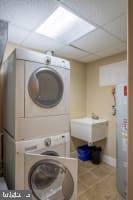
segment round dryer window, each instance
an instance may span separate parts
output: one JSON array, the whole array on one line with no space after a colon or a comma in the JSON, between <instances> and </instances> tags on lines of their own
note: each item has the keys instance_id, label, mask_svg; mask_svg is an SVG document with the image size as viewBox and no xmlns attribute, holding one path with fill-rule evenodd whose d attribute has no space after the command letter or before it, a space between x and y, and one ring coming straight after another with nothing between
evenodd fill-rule
<instances>
[{"instance_id":1,"label":"round dryer window","mask_svg":"<svg viewBox=\"0 0 133 200\"><path fill-rule=\"evenodd\" d=\"M35 198L39 200L43 200L47 199L52 200L58 200L56 199L63 200L70 200L72 196L74 189L74 182L71 174L67 168L59 162L51 159L45 159L47 160L40 161L34 164L30 170L28 179L29 183L29 186Z\"/></svg>"},{"instance_id":2,"label":"round dryer window","mask_svg":"<svg viewBox=\"0 0 133 200\"><path fill-rule=\"evenodd\" d=\"M51 68L44 68L44 67L36 70L31 76L29 80L28 87L29 94L34 103L44 108L50 108L56 106L61 101L63 93L63 82L60 76L57 71Z\"/></svg>"}]
</instances>

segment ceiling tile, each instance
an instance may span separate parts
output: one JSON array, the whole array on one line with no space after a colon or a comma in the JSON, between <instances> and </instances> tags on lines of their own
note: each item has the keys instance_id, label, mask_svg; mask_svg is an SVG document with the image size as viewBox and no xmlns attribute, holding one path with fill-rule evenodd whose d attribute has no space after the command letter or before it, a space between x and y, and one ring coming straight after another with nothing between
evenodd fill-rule
<instances>
[{"instance_id":1,"label":"ceiling tile","mask_svg":"<svg viewBox=\"0 0 133 200\"><path fill-rule=\"evenodd\" d=\"M92 21L97 24L102 25L107 23L113 19L114 19L124 13L127 13L127 0L66 0L61 0L61 2L62 2L67 6L77 13L77 15L80 15L89 21L91 20Z\"/></svg>"},{"instance_id":2,"label":"ceiling tile","mask_svg":"<svg viewBox=\"0 0 133 200\"><path fill-rule=\"evenodd\" d=\"M112 22L108 24L105 26L104 27L104 28L119 38L123 41L127 41L127 15L123 15L125 16L121 16Z\"/></svg>"},{"instance_id":3,"label":"ceiling tile","mask_svg":"<svg viewBox=\"0 0 133 200\"><path fill-rule=\"evenodd\" d=\"M87 63L100 59L101 57L96 55L90 54L90 55L77 59L82 62Z\"/></svg>"},{"instance_id":4,"label":"ceiling tile","mask_svg":"<svg viewBox=\"0 0 133 200\"><path fill-rule=\"evenodd\" d=\"M11 42L18 44L22 44L20 43L28 36L30 32L27 31L17 27L10 24L9 23L8 32L8 41Z\"/></svg>"},{"instance_id":5,"label":"ceiling tile","mask_svg":"<svg viewBox=\"0 0 133 200\"><path fill-rule=\"evenodd\" d=\"M98 30L88 33L87 35L80 39L72 43L72 45L73 45L81 49L88 51L88 52L95 53L95 52L103 50L113 46L116 46L121 43L121 42L107 33L102 30L98 29Z\"/></svg>"},{"instance_id":6,"label":"ceiling tile","mask_svg":"<svg viewBox=\"0 0 133 200\"><path fill-rule=\"evenodd\" d=\"M95 53L98 55L102 57L105 57L117 54L118 53L120 53L126 51L127 47L126 49L126 44L122 44L120 45L106 49L102 51Z\"/></svg>"},{"instance_id":7,"label":"ceiling tile","mask_svg":"<svg viewBox=\"0 0 133 200\"><path fill-rule=\"evenodd\" d=\"M74 48L70 46L66 46L62 48L55 52L56 54L57 55L61 57L64 57L70 59L77 59L84 56L88 55L89 54L85 52L78 49Z\"/></svg>"},{"instance_id":8,"label":"ceiling tile","mask_svg":"<svg viewBox=\"0 0 133 200\"><path fill-rule=\"evenodd\" d=\"M58 4L59 3L55 0L0 0L0 19L6 20L16 25L26 29L28 30L32 30L38 26L57 8Z\"/></svg>"},{"instance_id":9,"label":"ceiling tile","mask_svg":"<svg viewBox=\"0 0 133 200\"><path fill-rule=\"evenodd\" d=\"M48 50L50 50L54 51L61 48L62 46L63 48L63 44L61 44L61 43L57 41L41 35L36 33L32 33L27 37L29 38L26 38L22 44L23 46L38 50L44 51L44 52Z\"/></svg>"}]
</instances>

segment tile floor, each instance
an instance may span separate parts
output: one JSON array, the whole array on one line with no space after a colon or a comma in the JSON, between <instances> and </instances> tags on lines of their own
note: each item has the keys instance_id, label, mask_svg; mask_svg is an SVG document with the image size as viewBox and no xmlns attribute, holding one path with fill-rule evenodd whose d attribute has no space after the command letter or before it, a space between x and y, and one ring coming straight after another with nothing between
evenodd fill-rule
<instances>
[{"instance_id":1,"label":"tile floor","mask_svg":"<svg viewBox=\"0 0 133 200\"><path fill-rule=\"evenodd\" d=\"M112 167L104 163L102 163L99 165L95 165L90 162L86 161L86 162L79 161L79 168L78 187L78 200L123 200L121 196L118 193L116 189L116 183L115 185L116 179L115 168Z\"/></svg>"}]
</instances>

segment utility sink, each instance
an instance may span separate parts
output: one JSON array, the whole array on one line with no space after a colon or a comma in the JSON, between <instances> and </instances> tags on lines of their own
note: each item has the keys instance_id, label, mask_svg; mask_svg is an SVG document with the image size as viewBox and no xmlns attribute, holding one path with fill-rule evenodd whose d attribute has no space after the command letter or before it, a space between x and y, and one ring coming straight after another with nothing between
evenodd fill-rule
<instances>
[{"instance_id":1,"label":"utility sink","mask_svg":"<svg viewBox=\"0 0 133 200\"><path fill-rule=\"evenodd\" d=\"M93 143L94 142L99 141L107 137L108 125L108 121L104 119L93 119L90 117L86 117L84 118L76 119L72 119L71 122L71 136L72 136L79 139L83 140L89 143Z\"/></svg>"}]
</instances>

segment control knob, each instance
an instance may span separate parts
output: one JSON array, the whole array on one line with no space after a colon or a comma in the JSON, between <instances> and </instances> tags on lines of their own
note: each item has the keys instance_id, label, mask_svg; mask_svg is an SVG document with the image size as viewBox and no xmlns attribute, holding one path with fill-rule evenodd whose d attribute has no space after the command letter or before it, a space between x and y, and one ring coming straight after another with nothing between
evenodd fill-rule
<instances>
[{"instance_id":1,"label":"control knob","mask_svg":"<svg viewBox=\"0 0 133 200\"><path fill-rule=\"evenodd\" d=\"M45 62L47 65L51 63L51 57L49 56L47 56L45 60Z\"/></svg>"},{"instance_id":2,"label":"control knob","mask_svg":"<svg viewBox=\"0 0 133 200\"><path fill-rule=\"evenodd\" d=\"M51 144L51 138L47 138L44 143L45 143L46 147L49 147Z\"/></svg>"}]
</instances>

